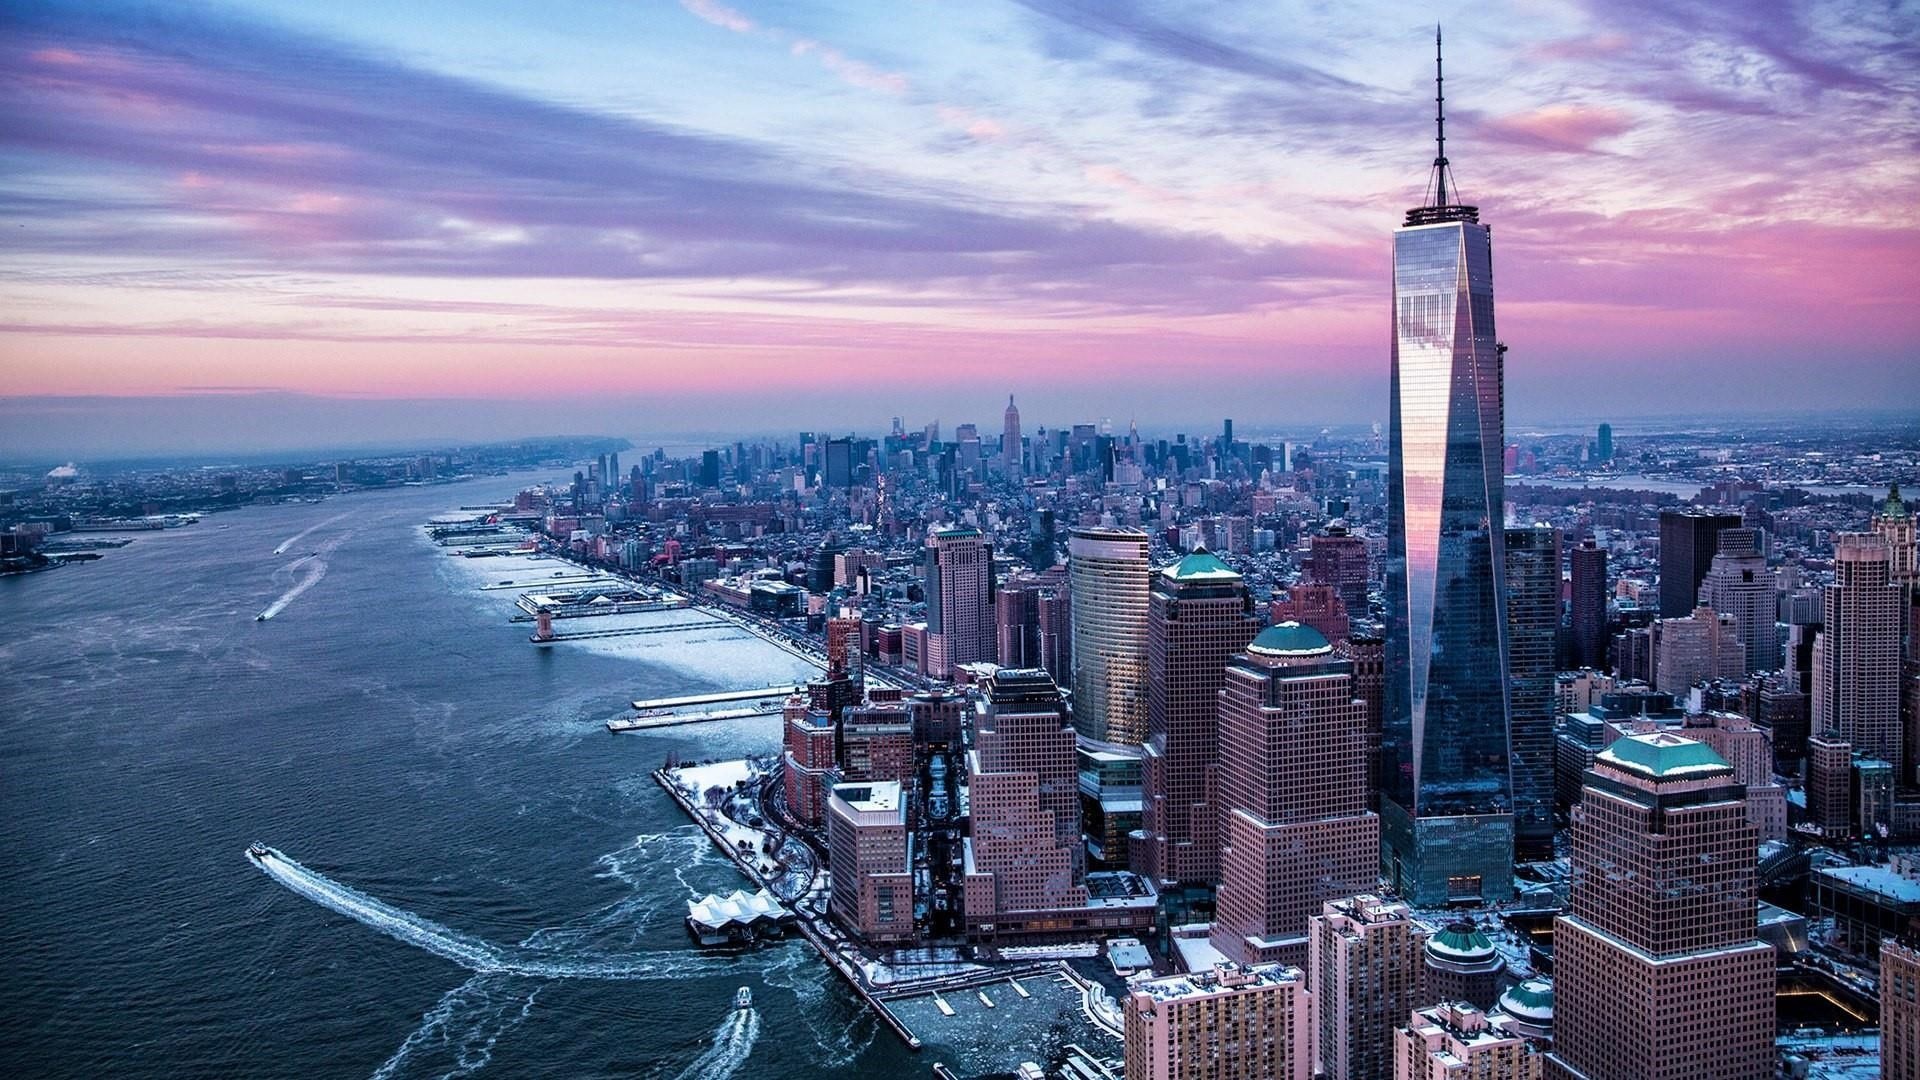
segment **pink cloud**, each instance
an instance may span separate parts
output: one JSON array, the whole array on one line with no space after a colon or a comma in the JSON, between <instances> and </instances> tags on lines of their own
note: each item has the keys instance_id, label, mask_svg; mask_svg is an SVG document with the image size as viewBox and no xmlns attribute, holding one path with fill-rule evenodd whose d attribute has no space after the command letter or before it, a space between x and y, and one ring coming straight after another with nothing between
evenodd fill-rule
<instances>
[{"instance_id":1,"label":"pink cloud","mask_svg":"<svg viewBox=\"0 0 1920 1080\"><path fill-rule=\"evenodd\" d=\"M896 95L904 95L910 87L906 76L898 72L885 71L849 57L835 48L811 39L801 38L794 41L790 48L794 56L815 56L822 66L849 84L861 88Z\"/></svg>"},{"instance_id":2,"label":"pink cloud","mask_svg":"<svg viewBox=\"0 0 1920 1080\"><path fill-rule=\"evenodd\" d=\"M1615 31L1544 42L1531 47L1528 51L1533 58L1540 60L1587 60L1604 58L1626 51L1632 43L1627 35Z\"/></svg>"},{"instance_id":3,"label":"pink cloud","mask_svg":"<svg viewBox=\"0 0 1920 1080\"><path fill-rule=\"evenodd\" d=\"M1482 128L1491 138L1543 150L1581 153L1594 152L1597 143L1631 130L1633 120L1622 111L1606 107L1574 105L1551 105L1534 110L1490 119Z\"/></svg>"},{"instance_id":4,"label":"pink cloud","mask_svg":"<svg viewBox=\"0 0 1920 1080\"><path fill-rule=\"evenodd\" d=\"M1007 130L1000 122L962 107L942 104L937 111L942 121L979 141L997 141L1007 136Z\"/></svg>"},{"instance_id":5,"label":"pink cloud","mask_svg":"<svg viewBox=\"0 0 1920 1080\"><path fill-rule=\"evenodd\" d=\"M712 0L681 0L682 7L690 13L711 24L738 33L747 33L756 29L756 24L746 15Z\"/></svg>"}]
</instances>

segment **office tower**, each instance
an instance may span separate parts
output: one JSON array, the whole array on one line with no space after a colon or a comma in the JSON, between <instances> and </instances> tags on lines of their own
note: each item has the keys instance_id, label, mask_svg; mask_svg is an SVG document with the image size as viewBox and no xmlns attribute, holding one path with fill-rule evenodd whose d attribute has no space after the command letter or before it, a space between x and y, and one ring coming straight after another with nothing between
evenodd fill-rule
<instances>
[{"instance_id":1,"label":"office tower","mask_svg":"<svg viewBox=\"0 0 1920 1080\"><path fill-rule=\"evenodd\" d=\"M1022 438L1019 414L1011 394L1004 415L1004 425L1001 446L1004 471L1010 480L1018 482L1024 475Z\"/></svg>"},{"instance_id":2,"label":"office tower","mask_svg":"<svg viewBox=\"0 0 1920 1080\"><path fill-rule=\"evenodd\" d=\"M1607 553L1589 537L1570 553L1571 579L1570 626L1574 667L1600 669L1606 665L1609 588L1607 573Z\"/></svg>"},{"instance_id":3,"label":"office tower","mask_svg":"<svg viewBox=\"0 0 1920 1080\"><path fill-rule=\"evenodd\" d=\"M1130 869L1135 836L1143 830L1143 746L1102 742L1081 736L1076 745L1077 785L1081 807L1082 828L1090 869Z\"/></svg>"},{"instance_id":4,"label":"office tower","mask_svg":"<svg viewBox=\"0 0 1920 1080\"><path fill-rule=\"evenodd\" d=\"M1567 913L1554 921L1555 991L1554 1042L1547 1075L1588 1080L1642 1080L1653 1077L1750 1080L1773 1071L1774 948L1756 938L1756 839L1734 771L1704 744L1665 731L1622 736L1597 757L1571 825L1572 877Z\"/></svg>"},{"instance_id":5,"label":"office tower","mask_svg":"<svg viewBox=\"0 0 1920 1080\"><path fill-rule=\"evenodd\" d=\"M967 755L972 836L965 841L964 913L969 933L990 934L1019 921L1019 913L1042 913L1085 906L1087 900L1076 771L1076 736L1056 685L1040 670L1000 669L986 679L974 730L974 747Z\"/></svg>"},{"instance_id":6,"label":"office tower","mask_svg":"<svg viewBox=\"0 0 1920 1080\"><path fill-rule=\"evenodd\" d=\"M830 878L829 910L839 923L863 939L876 942L908 940L914 936L914 907L911 834L907 827L906 803L901 785L895 782L841 783L833 786L828 807L828 841Z\"/></svg>"},{"instance_id":7,"label":"office tower","mask_svg":"<svg viewBox=\"0 0 1920 1080\"><path fill-rule=\"evenodd\" d=\"M1769 734L1745 716L1724 711L1688 713L1679 733L1704 743L1732 768L1735 781L1745 788L1749 819L1761 841L1787 839L1787 791L1774 780L1774 753Z\"/></svg>"},{"instance_id":8,"label":"office tower","mask_svg":"<svg viewBox=\"0 0 1920 1080\"><path fill-rule=\"evenodd\" d=\"M891 702L846 706L841 717L840 767L843 779L850 781L893 781L912 787L915 780L916 755L911 720L903 704Z\"/></svg>"},{"instance_id":9,"label":"office tower","mask_svg":"<svg viewBox=\"0 0 1920 1080\"><path fill-rule=\"evenodd\" d=\"M853 440L849 437L829 439L826 445L824 476L825 487L844 490L852 486L854 477Z\"/></svg>"},{"instance_id":10,"label":"office tower","mask_svg":"<svg viewBox=\"0 0 1920 1080\"><path fill-rule=\"evenodd\" d=\"M1722 530L1741 527L1743 519L1737 514L1709 511L1694 507L1661 510L1660 516L1659 579L1660 615L1663 619L1684 617L1697 606L1700 586L1718 549L1718 535Z\"/></svg>"},{"instance_id":11,"label":"office tower","mask_svg":"<svg viewBox=\"0 0 1920 1080\"><path fill-rule=\"evenodd\" d=\"M1032 512L1029 519L1029 564L1036 571L1044 572L1053 568L1057 561L1055 513L1050 509L1040 509Z\"/></svg>"},{"instance_id":12,"label":"office tower","mask_svg":"<svg viewBox=\"0 0 1920 1080\"><path fill-rule=\"evenodd\" d=\"M711 489L720 487L720 455L718 450L708 449L703 452L701 461L699 482L701 487Z\"/></svg>"},{"instance_id":13,"label":"office tower","mask_svg":"<svg viewBox=\"0 0 1920 1080\"><path fill-rule=\"evenodd\" d=\"M1779 672L1767 675L1750 685L1749 702L1746 711L1756 724L1768 731L1775 761L1774 769L1779 776L1799 776L1810 733L1810 704L1806 695L1798 688L1797 681L1790 673Z\"/></svg>"},{"instance_id":14,"label":"office tower","mask_svg":"<svg viewBox=\"0 0 1920 1080\"><path fill-rule=\"evenodd\" d=\"M1477 208L1456 202L1442 126L1426 204L1409 210L1394 238L1392 384L1386 588L1388 675L1382 767L1390 783L1382 803L1386 868L1395 891L1421 905L1473 899L1500 900L1510 895L1513 854L1512 794L1505 655L1503 428L1502 361L1495 342L1490 230L1479 222Z\"/></svg>"},{"instance_id":15,"label":"office tower","mask_svg":"<svg viewBox=\"0 0 1920 1080\"><path fill-rule=\"evenodd\" d=\"M1662 691L1682 698L1693 685L1715 679L1738 679L1744 672L1746 653L1733 617L1702 605L1687 617L1662 619L1655 626L1653 684Z\"/></svg>"},{"instance_id":16,"label":"office tower","mask_svg":"<svg viewBox=\"0 0 1920 1080\"><path fill-rule=\"evenodd\" d=\"M1553 857L1552 768L1555 686L1561 606L1560 538L1558 530L1546 525L1505 529L1505 573L1512 789L1516 849L1527 858Z\"/></svg>"},{"instance_id":17,"label":"office tower","mask_svg":"<svg viewBox=\"0 0 1920 1080\"><path fill-rule=\"evenodd\" d=\"M1311 920L1309 965L1306 970L1311 1000L1315 1069L1330 1080L1370 1080L1391 1075L1393 1056L1392 1032L1419 1006L1427 1004L1421 955L1431 929L1415 919L1409 906L1369 894L1327 902Z\"/></svg>"},{"instance_id":18,"label":"office tower","mask_svg":"<svg viewBox=\"0 0 1920 1080\"><path fill-rule=\"evenodd\" d=\"M1302 962L1309 919L1330 899L1370 891L1379 878L1379 818L1367 808L1362 705L1354 698L1351 663L1337 655L1324 637L1309 627L1291 623L1267 628L1227 664L1219 701L1219 798L1220 885L1211 943L1222 953L1241 962Z\"/></svg>"},{"instance_id":19,"label":"office tower","mask_svg":"<svg viewBox=\"0 0 1920 1080\"><path fill-rule=\"evenodd\" d=\"M1872 532L1881 537L1889 548L1890 574L1893 581L1903 585L1912 585L1920 580L1920 567L1916 561L1916 531L1914 514L1901 497L1897 482L1890 486L1887 497L1877 508L1872 520Z\"/></svg>"},{"instance_id":20,"label":"office tower","mask_svg":"<svg viewBox=\"0 0 1920 1080\"><path fill-rule=\"evenodd\" d=\"M1882 942L1880 949L1880 1040L1881 1076L1890 1080L1913 1080L1920 1077L1920 948L1911 943L1887 939Z\"/></svg>"},{"instance_id":21,"label":"office tower","mask_svg":"<svg viewBox=\"0 0 1920 1080\"><path fill-rule=\"evenodd\" d=\"M1853 821L1853 748L1839 732L1828 730L1812 736L1807 741L1805 765L1805 798L1808 821L1825 836L1843 838L1851 834Z\"/></svg>"},{"instance_id":22,"label":"office tower","mask_svg":"<svg viewBox=\"0 0 1920 1080\"><path fill-rule=\"evenodd\" d=\"M1466 1002L1483 1009L1493 1009L1505 982L1506 964L1493 942L1471 919L1462 919L1433 934L1424 945L1426 999L1437 1002Z\"/></svg>"},{"instance_id":23,"label":"office tower","mask_svg":"<svg viewBox=\"0 0 1920 1080\"><path fill-rule=\"evenodd\" d=\"M1700 602L1732 618L1744 647L1744 673L1778 670L1781 660L1780 637L1777 627L1779 603L1774 577L1761 548L1760 530L1741 527L1723 530L1718 535L1718 548L1700 588Z\"/></svg>"},{"instance_id":24,"label":"office tower","mask_svg":"<svg viewBox=\"0 0 1920 1080\"><path fill-rule=\"evenodd\" d=\"M1598 424L1595 448L1595 463L1606 463L1611 461L1613 457L1613 433L1610 423L1602 423Z\"/></svg>"},{"instance_id":25,"label":"office tower","mask_svg":"<svg viewBox=\"0 0 1920 1080\"><path fill-rule=\"evenodd\" d=\"M1072 681L1072 649L1071 598L1069 586L1064 583L1054 588L1042 590L1037 600L1036 617L1038 621L1040 656L1039 665L1058 683L1064 685Z\"/></svg>"},{"instance_id":26,"label":"office tower","mask_svg":"<svg viewBox=\"0 0 1920 1080\"><path fill-rule=\"evenodd\" d=\"M1214 790L1218 743L1217 700L1228 659L1249 644L1261 625L1243 577L1202 548L1155 575L1148 608L1148 735L1143 754L1143 864L1135 869L1158 881L1211 884L1218 880L1217 807Z\"/></svg>"},{"instance_id":27,"label":"office tower","mask_svg":"<svg viewBox=\"0 0 1920 1080\"><path fill-rule=\"evenodd\" d=\"M1336 651L1353 664L1353 693L1362 706L1362 725L1368 786L1367 806L1377 811L1383 783L1381 759L1381 750L1385 684L1385 641L1379 637L1368 635L1356 635L1335 643Z\"/></svg>"},{"instance_id":28,"label":"office tower","mask_svg":"<svg viewBox=\"0 0 1920 1080\"><path fill-rule=\"evenodd\" d=\"M995 658L1001 666L1021 668L1046 667L1042 626L1043 596L1063 591L1066 578L1065 569L1055 568L1043 573L1020 572L1010 576L995 588Z\"/></svg>"},{"instance_id":29,"label":"office tower","mask_svg":"<svg viewBox=\"0 0 1920 1080\"><path fill-rule=\"evenodd\" d=\"M954 669L963 664L991 661L995 658L994 596L991 548L976 528L948 528L932 532L925 547L925 585L929 654L924 670L937 678L951 678Z\"/></svg>"},{"instance_id":30,"label":"office tower","mask_svg":"<svg viewBox=\"0 0 1920 1080\"><path fill-rule=\"evenodd\" d=\"M1350 622L1347 610L1335 586L1310 583L1302 581L1289 586L1283 595L1277 595L1269 602L1269 618L1272 623L1298 622L1312 627L1334 642L1344 640L1350 634Z\"/></svg>"},{"instance_id":31,"label":"office tower","mask_svg":"<svg viewBox=\"0 0 1920 1080\"><path fill-rule=\"evenodd\" d=\"M805 824L818 825L824 820L827 790L837 763L836 730L831 713L824 709L812 708L803 696L797 694L788 698L783 710L783 783L785 799L790 812Z\"/></svg>"},{"instance_id":32,"label":"office tower","mask_svg":"<svg viewBox=\"0 0 1920 1080\"><path fill-rule=\"evenodd\" d=\"M1309 538L1309 552L1302 565L1302 576L1307 582L1334 587L1350 617L1363 618L1368 614L1369 567L1365 541L1360 537L1351 535L1345 526L1336 524Z\"/></svg>"},{"instance_id":33,"label":"office tower","mask_svg":"<svg viewBox=\"0 0 1920 1080\"><path fill-rule=\"evenodd\" d=\"M1392 1080L1540 1080L1544 1058L1534 1042L1521 1031L1512 1018L1500 1012L1488 1013L1472 1006L1441 997L1441 1004L1412 1011L1406 1025L1395 1030Z\"/></svg>"},{"instance_id":34,"label":"office tower","mask_svg":"<svg viewBox=\"0 0 1920 1080\"><path fill-rule=\"evenodd\" d=\"M809 592L824 595L831 592L834 587L836 564L839 548L830 534L812 553L809 560L807 576L807 588Z\"/></svg>"},{"instance_id":35,"label":"office tower","mask_svg":"<svg viewBox=\"0 0 1920 1080\"><path fill-rule=\"evenodd\" d=\"M1298 968L1275 965L1242 966L1224 962L1207 971L1141 980L1130 984L1123 1001L1125 1080L1307 1080L1311 1074L1309 1008L1303 973Z\"/></svg>"},{"instance_id":36,"label":"office tower","mask_svg":"<svg viewBox=\"0 0 1920 1080\"><path fill-rule=\"evenodd\" d=\"M1089 739L1138 745L1146 736L1147 609L1151 575L1148 560L1148 536L1142 531L1124 528L1082 527L1069 531L1069 578L1071 598L1073 718L1076 729Z\"/></svg>"},{"instance_id":37,"label":"office tower","mask_svg":"<svg viewBox=\"0 0 1920 1080\"><path fill-rule=\"evenodd\" d=\"M1904 597L1900 586L1891 581L1891 555L1885 540L1876 534L1842 533L1835 537L1834 583L1824 591L1822 629L1816 641L1812 698L1812 723L1815 730L1838 730L1857 752L1898 766L1905 761L1900 710L1900 644Z\"/></svg>"},{"instance_id":38,"label":"office tower","mask_svg":"<svg viewBox=\"0 0 1920 1080\"><path fill-rule=\"evenodd\" d=\"M845 677L858 688L864 688L864 622L858 610L848 609L841 614L828 619L826 625L826 672L829 677Z\"/></svg>"}]
</instances>

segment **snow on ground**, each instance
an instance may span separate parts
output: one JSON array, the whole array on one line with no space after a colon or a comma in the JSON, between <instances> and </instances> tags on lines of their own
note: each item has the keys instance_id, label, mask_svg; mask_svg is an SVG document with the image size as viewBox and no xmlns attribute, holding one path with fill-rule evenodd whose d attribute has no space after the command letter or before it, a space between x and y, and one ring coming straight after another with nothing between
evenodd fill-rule
<instances>
[{"instance_id":1,"label":"snow on ground","mask_svg":"<svg viewBox=\"0 0 1920 1080\"><path fill-rule=\"evenodd\" d=\"M669 778L698 803L703 792L712 787L730 788L740 782L760 775L750 760L720 761L704 765L681 766L668 770Z\"/></svg>"}]
</instances>

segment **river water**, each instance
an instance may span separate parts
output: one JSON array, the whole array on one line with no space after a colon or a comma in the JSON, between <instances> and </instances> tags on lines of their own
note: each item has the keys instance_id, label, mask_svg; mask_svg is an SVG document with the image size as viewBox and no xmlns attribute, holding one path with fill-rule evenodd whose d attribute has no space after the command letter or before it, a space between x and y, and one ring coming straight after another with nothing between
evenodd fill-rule
<instances>
[{"instance_id":1,"label":"river water","mask_svg":"<svg viewBox=\"0 0 1920 1080\"><path fill-rule=\"evenodd\" d=\"M796 658L760 642L650 637L538 650L504 617L513 592L478 592L486 560L455 560L423 538L420 522L461 504L500 501L532 479L525 476L211 515L195 526L140 538L99 561L0 581L0 1074L33 1077L527 1076L687 1078L921 1075L942 1058L1009 1070L960 1028L914 1055L874 1021L802 943L724 958L694 952L681 925L688 896L745 884L647 776L667 757L735 757L776 748L777 717L613 737L601 725L633 699L768 684L806 673ZM255 839L285 854L261 869L242 855ZM734 990L750 986L755 1009L735 1013Z\"/></svg>"}]
</instances>

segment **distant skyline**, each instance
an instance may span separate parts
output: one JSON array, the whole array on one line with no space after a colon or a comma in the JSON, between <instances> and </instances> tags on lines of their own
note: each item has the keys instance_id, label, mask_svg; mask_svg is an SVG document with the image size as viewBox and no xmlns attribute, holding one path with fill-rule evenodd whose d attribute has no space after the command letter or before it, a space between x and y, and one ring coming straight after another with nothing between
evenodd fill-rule
<instances>
[{"instance_id":1,"label":"distant skyline","mask_svg":"<svg viewBox=\"0 0 1920 1080\"><path fill-rule=\"evenodd\" d=\"M0 23L0 453L104 453L207 452L434 438L479 441L534 433L875 428L888 415L997 426L1008 390L1038 424L1135 416L1159 429L1230 415L1246 427L1386 420L1390 231L1420 197L1432 152L1432 22L1447 24L1449 148L1463 193L1491 224L1512 421L1920 405L1920 12L1874 3L1585 3L1222 5L1086 0L833 6L717 0L553 7L473 2L299 4L267 0L246 5L11 3Z\"/></svg>"}]
</instances>

